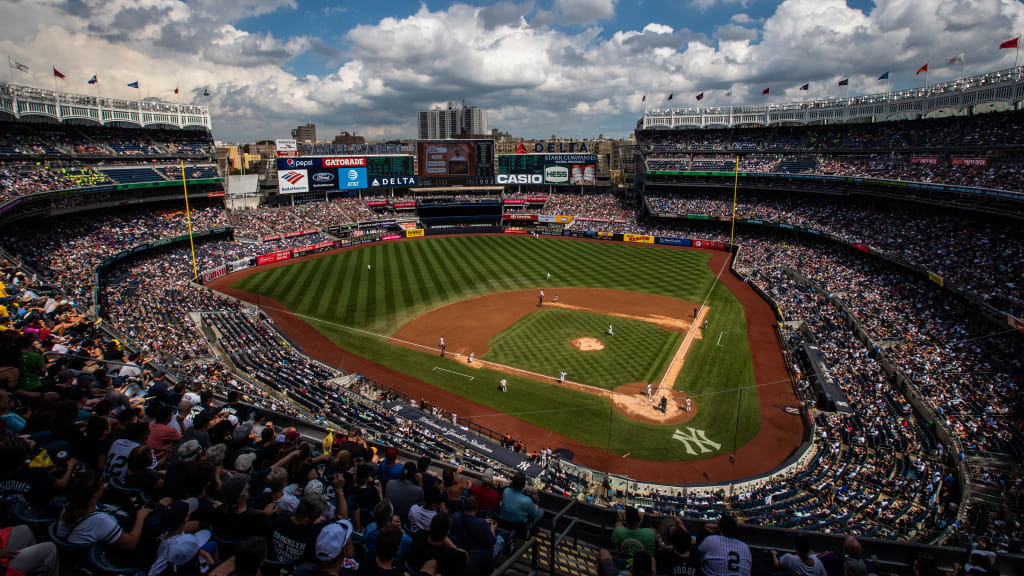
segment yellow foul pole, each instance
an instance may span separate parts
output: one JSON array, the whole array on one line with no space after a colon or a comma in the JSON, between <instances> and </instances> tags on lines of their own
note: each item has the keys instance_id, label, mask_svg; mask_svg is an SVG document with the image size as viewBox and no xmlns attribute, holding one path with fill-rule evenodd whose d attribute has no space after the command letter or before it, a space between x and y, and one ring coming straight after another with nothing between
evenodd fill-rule
<instances>
[{"instance_id":1,"label":"yellow foul pole","mask_svg":"<svg viewBox=\"0 0 1024 576\"><path fill-rule=\"evenodd\" d=\"M195 255L191 221L191 212L189 206L187 192L185 169L183 159L181 165L182 182L185 200L188 229L194 274L193 279L198 278L198 273Z\"/></svg>"},{"instance_id":2,"label":"yellow foul pole","mask_svg":"<svg viewBox=\"0 0 1024 576\"><path fill-rule=\"evenodd\" d=\"M735 224L736 201L738 185L738 169L740 161L740 158L737 154L735 164L734 187L734 193L732 207L732 220L730 238L730 250L733 245Z\"/></svg>"}]
</instances>

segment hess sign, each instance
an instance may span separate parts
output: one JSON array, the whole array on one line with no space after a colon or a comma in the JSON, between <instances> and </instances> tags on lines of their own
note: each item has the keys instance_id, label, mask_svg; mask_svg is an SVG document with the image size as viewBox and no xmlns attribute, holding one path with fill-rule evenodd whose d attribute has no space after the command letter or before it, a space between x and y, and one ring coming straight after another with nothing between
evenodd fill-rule
<instances>
[{"instance_id":1,"label":"hess sign","mask_svg":"<svg viewBox=\"0 0 1024 576\"><path fill-rule=\"evenodd\" d=\"M498 174L496 177L497 184L543 184L543 175L539 174Z\"/></svg>"}]
</instances>

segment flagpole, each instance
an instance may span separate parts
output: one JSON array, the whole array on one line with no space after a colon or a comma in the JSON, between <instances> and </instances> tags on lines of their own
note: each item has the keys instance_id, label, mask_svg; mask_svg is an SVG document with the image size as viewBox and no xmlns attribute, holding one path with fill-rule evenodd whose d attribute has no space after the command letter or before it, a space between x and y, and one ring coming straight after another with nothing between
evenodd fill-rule
<instances>
[{"instance_id":1,"label":"flagpole","mask_svg":"<svg viewBox=\"0 0 1024 576\"><path fill-rule=\"evenodd\" d=\"M186 211L190 244L193 265L194 275L193 279L198 278L198 273L194 248L194 243L191 223L190 210L188 201L186 181L185 170L183 158L180 165L181 167L183 189L186 207Z\"/></svg>"},{"instance_id":2,"label":"flagpole","mask_svg":"<svg viewBox=\"0 0 1024 576\"><path fill-rule=\"evenodd\" d=\"M730 252L734 243L735 218L736 206L736 201L738 185L738 170L740 161L740 157L737 153L736 157L736 161L734 169L734 193L732 205L732 211L730 241Z\"/></svg>"},{"instance_id":3,"label":"flagpole","mask_svg":"<svg viewBox=\"0 0 1024 576\"><path fill-rule=\"evenodd\" d=\"M1018 66L1019 56L1020 46L1019 48L1020 40L1020 34L1018 34L1017 41L1016 53L1015 58L1015 63L1014 67L1015 71L1015 76L1016 74L1016 70Z\"/></svg>"}]
</instances>

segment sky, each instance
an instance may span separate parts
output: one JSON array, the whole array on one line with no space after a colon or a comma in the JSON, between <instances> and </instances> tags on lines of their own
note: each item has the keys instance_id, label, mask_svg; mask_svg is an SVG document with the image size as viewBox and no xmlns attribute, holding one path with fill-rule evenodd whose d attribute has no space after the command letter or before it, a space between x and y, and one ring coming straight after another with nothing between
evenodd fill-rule
<instances>
[{"instance_id":1,"label":"sky","mask_svg":"<svg viewBox=\"0 0 1024 576\"><path fill-rule=\"evenodd\" d=\"M962 65L946 65L949 58L964 52L968 76L1014 66L1015 50L1000 50L997 45L1024 30L1024 3L1010 0L641 0L548 0L453 2L396 0L348 2L309 0L0 0L0 47L12 59L29 67L28 73L12 69L9 79L19 84L53 88L52 66L64 73L59 90L124 98L150 97L210 106L215 139L236 142L287 137L295 125L313 122L322 141L345 129L372 140L416 137L416 112L454 99L489 110L489 125L523 138L572 137L628 137L646 107L694 106L703 91L702 105L755 104L847 95L837 82L848 77L850 95L921 86L926 78L914 72L928 61L930 82L955 79ZM86 83L95 73L100 81L96 88ZM890 86L877 77L889 70ZM126 86L138 80L139 91Z\"/></svg>"}]
</instances>

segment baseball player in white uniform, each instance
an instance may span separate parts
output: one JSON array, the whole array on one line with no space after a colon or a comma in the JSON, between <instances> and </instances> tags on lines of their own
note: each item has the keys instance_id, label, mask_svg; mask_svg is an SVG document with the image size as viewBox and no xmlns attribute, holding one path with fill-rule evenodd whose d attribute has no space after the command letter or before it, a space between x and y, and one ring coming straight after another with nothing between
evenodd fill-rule
<instances>
[{"instance_id":1,"label":"baseball player in white uniform","mask_svg":"<svg viewBox=\"0 0 1024 576\"><path fill-rule=\"evenodd\" d=\"M507 392L507 379L503 378L500 382L500 388L502 392Z\"/></svg>"},{"instance_id":2,"label":"baseball player in white uniform","mask_svg":"<svg viewBox=\"0 0 1024 576\"><path fill-rule=\"evenodd\" d=\"M560 383L564 384L567 374L563 369L560 373Z\"/></svg>"},{"instance_id":3,"label":"baseball player in white uniform","mask_svg":"<svg viewBox=\"0 0 1024 576\"><path fill-rule=\"evenodd\" d=\"M687 396L685 404L686 411L688 414L691 410L691 399Z\"/></svg>"},{"instance_id":4,"label":"baseball player in white uniform","mask_svg":"<svg viewBox=\"0 0 1024 576\"><path fill-rule=\"evenodd\" d=\"M609 323L608 334L612 336L614 335L613 330L613 325Z\"/></svg>"},{"instance_id":5,"label":"baseball player in white uniform","mask_svg":"<svg viewBox=\"0 0 1024 576\"><path fill-rule=\"evenodd\" d=\"M474 354L475 353L471 352L468 357L468 364L472 364L474 358Z\"/></svg>"},{"instance_id":6,"label":"baseball player in white uniform","mask_svg":"<svg viewBox=\"0 0 1024 576\"><path fill-rule=\"evenodd\" d=\"M652 387L651 382L647 382L647 397L649 402L652 401Z\"/></svg>"},{"instance_id":7,"label":"baseball player in white uniform","mask_svg":"<svg viewBox=\"0 0 1024 576\"><path fill-rule=\"evenodd\" d=\"M551 276L552 275L548 272L546 275L546 279L549 280L550 280Z\"/></svg>"}]
</instances>

